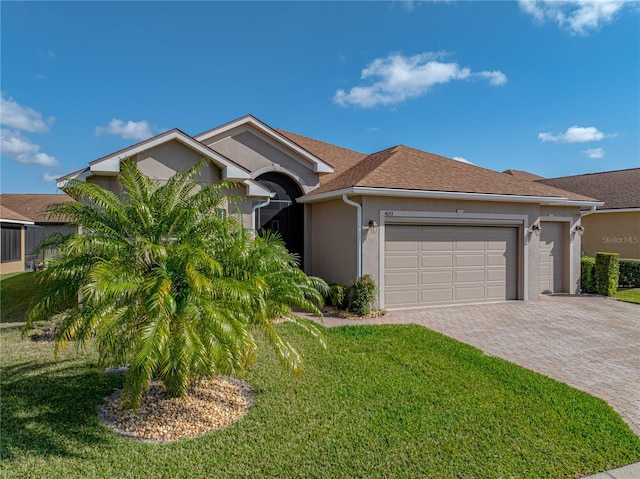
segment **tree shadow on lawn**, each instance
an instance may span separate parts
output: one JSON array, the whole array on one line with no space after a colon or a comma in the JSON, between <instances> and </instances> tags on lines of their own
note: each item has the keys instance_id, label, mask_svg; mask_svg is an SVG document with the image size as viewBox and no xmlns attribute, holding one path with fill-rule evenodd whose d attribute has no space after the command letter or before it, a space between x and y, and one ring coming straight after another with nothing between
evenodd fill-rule
<instances>
[{"instance_id":1,"label":"tree shadow on lawn","mask_svg":"<svg viewBox=\"0 0 640 479\"><path fill-rule=\"evenodd\" d=\"M58 362L29 361L3 368L1 375L2 397L0 408L2 420L2 433L0 439L0 458L4 461L27 455L36 455L44 458L52 456L69 457L85 457L84 448L89 445L106 442L107 437L97 415L97 408L108 394L122 385L122 377L105 376L101 381L95 369L87 365L62 360Z\"/></svg>"}]
</instances>

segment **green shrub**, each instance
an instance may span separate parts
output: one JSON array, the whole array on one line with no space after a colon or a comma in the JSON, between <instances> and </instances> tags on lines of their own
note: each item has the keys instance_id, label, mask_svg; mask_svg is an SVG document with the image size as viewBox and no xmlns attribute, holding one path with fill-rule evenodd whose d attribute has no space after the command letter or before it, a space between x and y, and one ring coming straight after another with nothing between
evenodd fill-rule
<instances>
[{"instance_id":1,"label":"green shrub","mask_svg":"<svg viewBox=\"0 0 640 479\"><path fill-rule=\"evenodd\" d=\"M365 316L369 314L371 310L371 306L375 298L377 291L376 285L372 277L368 274L354 280L349 297L349 310L355 314L361 316Z\"/></svg>"},{"instance_id":2,"label":"green shrub","mask_svg":"<svg viewBox=\"0 0 640 479\"><path fill-rule=\"evenodd\" d=\"M584 256L581 259L581 293L594 294L596 293L594 278L595 258Z\"/></svg>"},{"instance_id":3,"label":"green shrub","mask_svg":"<svg viewBox=\"0 0 640 479\"><path fill-rule=\"evenodd\" d=\"M325 303L331 304L331 305L340 309L346 309L348 305L350 286L334 283L329 283L329 293L327 298L325 298Z\"/></svg>"},{"instance_id":4,"label":"green shrub","mask_svg":"<svg viewBox=\"0 0 640 479\"><path fill-rule=\"evenodd\" d=\"M618 288L619 270L619 255L616 253L597 253L595 260L595 284L597 293L607 296L614 296Z\"/></svg>"},{"instance_id":5,"label":"green shrub","mask_svg":"<svg viewBox=\"0 0 640 479\"><path fill-rule=\"evenodd\" d=\"M640 259L619 259L619 286L631 288L640 288Z\"/></svg>"}]
</instances>

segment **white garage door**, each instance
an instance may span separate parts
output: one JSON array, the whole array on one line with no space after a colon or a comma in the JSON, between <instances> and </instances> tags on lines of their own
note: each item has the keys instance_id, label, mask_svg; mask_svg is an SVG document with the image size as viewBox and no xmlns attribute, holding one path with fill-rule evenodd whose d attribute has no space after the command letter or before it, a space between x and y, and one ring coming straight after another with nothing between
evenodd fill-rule
<instances>
[{"instance_id":1,"label":"white garage door","mask_svg":"<svg viewBox=\"0 0 640 479\"><path fill-rule=\"evenodd\" d=\"M385 230L385 249L384 294L386 309L455 304L489 302L517 299L517 232L517 228L508 227L411 225L386 225Z\"/></svg>"},{"instance_id":2,"label":"white garage door","mask_svg":"<svg viewBox=\"0 0 640 479\"><path fill-rule=\"evenodd\" d=\"M540 245L539 249L540 253L540 292L544 294L557 293L563 292L563 268L565 259L564 248L564 224L559 222L543 222L541 226Z\"/></svg>"}]
</instances>

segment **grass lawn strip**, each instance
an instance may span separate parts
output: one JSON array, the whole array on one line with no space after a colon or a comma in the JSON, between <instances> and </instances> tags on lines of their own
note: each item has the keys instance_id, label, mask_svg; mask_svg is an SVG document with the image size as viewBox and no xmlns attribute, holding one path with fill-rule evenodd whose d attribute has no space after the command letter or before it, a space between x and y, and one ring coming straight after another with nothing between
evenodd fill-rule
<instances>
[{"instance_id":1,"label":"grass lawn strip","mask_svg":"<svg viewBox=\"0 0 640 479\"><path fill-rule=\"evenodd\" d=\"M640 289L632 289L628 290L620 290L615 293L615 298L621 301L632 303L640 304Z\"/></svg>"},{"instance_id":2,"label":"grass lawn strip","mask_svg":"<svg viewBox=\"0 0 640 479\"><path fill-rule=\"evenodd\" d=\"M137 442L115 435L100 422L98 409L108 395L122 386L122 376L97 377L95 352L69 352L58 362L53 361L51 344L20 340L21 323L2 323L2 434L0 438L3 477L207 477L236 478L397 477L418 478L463 477L467 478L530 477L573 478L640 461L640 440L605 402L553 380L524 369L419 326L353 326L326 330L329 349L324 350L288 325L279 325L300 344L306 359L306 373L297 379L278 364L277 357L261 344L264 360L245 378L253 389L254 403L248 415L225 428L200 437L162 445Z\"/></svg>"}]
</instances>

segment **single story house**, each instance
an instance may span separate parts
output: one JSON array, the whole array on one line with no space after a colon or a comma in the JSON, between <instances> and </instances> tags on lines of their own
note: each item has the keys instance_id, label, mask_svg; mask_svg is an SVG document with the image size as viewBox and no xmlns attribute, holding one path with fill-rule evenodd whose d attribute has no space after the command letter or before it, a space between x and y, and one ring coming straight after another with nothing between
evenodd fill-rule
<instances>
[{"instance_id":1,"label":"single story house","mask_svg":"<svg viewBox=\"0 0 640 479\"><path fill-rule=\"evenodd\" d=\"M581 194L597 198L605 203L594 210L589 209L583 212L581 222L584 229L582 240L582 252L589 256L593 256L598 252L611 252L618 253L621 258L640 258L640 168L627 169L554 178L537 179L536 182Z\"/></svg>"},{"instance_id":2,"label":"single story house","mask_svg":"<svg viewBox=\"0 0 640 479\"><path fill-rule=\"evenodd\" d=\"M32 224L27 226L25 232L25 270L32 271L36 269L37 264L55 253L51 251L42 251L35 253L38 247L45 238L55 233L70 234L76 231L75 227L69 226L64 218L52 218L47 215L47 210L50 205L74 200L66 194L6 194L0 194L0 204L32 220Z\"/></svg>"},{"instance_id":3,"label":"single story house","mask_svg":"<svg viewBox=\"0 0 640 479\"><path fill-rule=\"evenodd\" d=\"M205 157L209 160L207 169L200 174L203 181L235 180L243 199L237 206L246 228L279 231L290 250L299 254L304 271L332 282L349 283L356 277L369 273L379 287L376 307L389 309L516 300L536 300L541 293L579 292L581 245L579 231L581 209L602 205L592 198L404 146L397 146L371 154L361 153L269 126L250 114L192 137L176 128L91 162L87 168L58 179L59 187L72 178L88 181L118 192L116 178L122 159L131 158L145 174L161 182Z\"/></svg>"},{"instance_id":4,"label":"single story house","mask_svg":"<svg viewBox=\"0 0 640 479\"><path fill-rule=\"evenodd\" d=\"M25 271L25 230L28 225L33 225L34 223L32 219L22 215L8 208L4 204L0 203L0 274L5 274Z\"/></svg>"}]
</instances>

